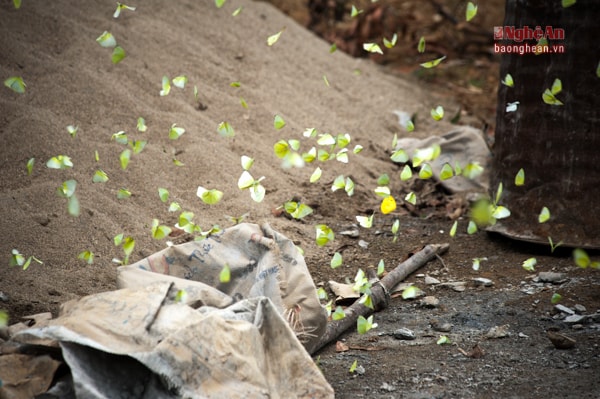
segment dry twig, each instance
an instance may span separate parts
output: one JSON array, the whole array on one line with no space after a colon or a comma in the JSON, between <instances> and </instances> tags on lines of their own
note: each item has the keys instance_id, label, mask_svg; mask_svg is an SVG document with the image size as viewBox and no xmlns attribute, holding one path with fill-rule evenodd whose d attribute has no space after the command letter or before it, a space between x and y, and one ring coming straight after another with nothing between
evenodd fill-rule
<instances>
[{"instance_id":1,"label":"dry twig","mask_svg":"<svg viewBox=\"0 0 600 399\"><path fill-rule=\"evenodd\" d=\"M374 308L378 311L384 309L388 304L389 294L390 290L409 275L437 256L446 252L449 247L449 244L430 244L399 265L371 287L371 297ZM365 306L358 300L345 310L345 317L339 320L335 320L328 323L326 331L321 338L319 343L312 352L316 352L334 340L346 330L355 325L359 316L366 317L374 312L374 310Z\"/></svg>"}]
</instances>

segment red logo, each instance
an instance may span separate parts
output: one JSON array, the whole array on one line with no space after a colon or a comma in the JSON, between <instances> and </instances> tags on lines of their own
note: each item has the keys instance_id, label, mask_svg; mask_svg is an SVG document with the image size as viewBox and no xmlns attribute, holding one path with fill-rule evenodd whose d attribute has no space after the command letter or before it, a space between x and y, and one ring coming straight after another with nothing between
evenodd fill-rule
<instances>
[{"instance_id":1,"label":"red logo","mask_svg":"<svg viewBox=\"0 0 600 399\"><path fill-rule=\"evenodd\" d=\"M494 40L502 40L503 38L503 27L501 26L495 26L493 30Z\"/></svg>"}]
</instances>

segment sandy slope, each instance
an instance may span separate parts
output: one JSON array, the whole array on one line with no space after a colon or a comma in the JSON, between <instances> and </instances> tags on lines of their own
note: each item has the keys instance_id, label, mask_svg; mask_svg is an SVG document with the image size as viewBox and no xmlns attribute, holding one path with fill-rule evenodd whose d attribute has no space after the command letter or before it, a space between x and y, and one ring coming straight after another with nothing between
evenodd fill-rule
<instances>
[{"instance_id":1,"label":"sandy slope","mask_svg":"<svg viewBox=\"0 0 600 399\"><path fill-rule=\"evenodd\" d=\"M413 112L434 106L414 85L386 75L368 62L353 59L340 52L330 54L328 45L266 3L233 0L218 10L212 1L141 2L135 12L124 11L120 18L113 19L114 1L90 1L25 2L19 11L3 2L0 15L0 76L22 76L28 87L22 96L4 88L0 90L1 172L1 252L7 258L14 247L26 256L33 255L45 262L24 272L6 267L0 269L0 290L9 296L8 310L15 315L48 309L56 310L56 304L73 297L114 287L114 257L122 257L122 251L114 246L111 238L122 232L137 239L132 261L149 254L165 245L149 237L153 217L172 225L177 219L158 198L157 187L166 187L183 208L195 212L197 223L207 230L212 224L229 225L224 216L250 213L249 221L267 221L283 232L300 229L307 238L301 245L314 250L312 226L272 218L270 210L296 195L328 193L331 180L340 173L351 175L357 184L357 207L367 199L377 206L377 199L369 193L384 166L393 133L400 132L393 109ZM346 165L333 161L323 164L323 179L316 187L307 187L313 165L299 170L281 170L272 146L278 139L302 139L304 152L316 143L302 138L302 130L312 126L322 132L349 133L354 143L366 148ZM255 177L265 175L266 200L258 205L237 188L243 153L257 160L251 171ZM110 139L113 133L123 130L133 139L149 141L143 152L133 156L127 170L120 169L119 156L124 147ZM66 213L66 201L55 194L55 188L68 179L76 179L82 215L75 219ZM118 65L111 64L111 52L94 41L105 30L111 31L128 56ZM225 199L216 206L205 205L195 196L198 185L223 190ZM169 96L159 97L162 75L173 77L183 74L190 79L184 91L173 87ZM66 171L45 168L46 160L61 153L71 157L75 167ZM217 124L226 120L235 128L236 136L229 140L217 135ZM169 140L168 131L173 122L187 130L178 141ZM76 255L87 249L97 255L94 264L87 267ZM95 169L103 169L111 179L105 184L91 183ZM281 132L273 128L273 115L280 114L288 124ZM136 119L143 115L149 128L144 134L136 131ZM285 27L276 45L267 47L266 38ZM118 200L115 193L122 187L134 193L130 199ZM192 91L196 84L201 101L208 109L198 110ZM26 161L33 157L36 162L32 176L26 176ZM75 139L68 135L66 125L80 126ZM244 10L235 18L231 13L240 5ZM248 111L240 105L240 96L248 102ZM174 156L186 165L179 167L172 163ZM429 134L428 126L421 126L420 134ZM239 88L230 87L232 81L242 82ZM443 131L443 124L431 128ZM323 83L326 74L330 87ZM99 162L93 159L98 150Z\"/></svg>"}]
</instances>

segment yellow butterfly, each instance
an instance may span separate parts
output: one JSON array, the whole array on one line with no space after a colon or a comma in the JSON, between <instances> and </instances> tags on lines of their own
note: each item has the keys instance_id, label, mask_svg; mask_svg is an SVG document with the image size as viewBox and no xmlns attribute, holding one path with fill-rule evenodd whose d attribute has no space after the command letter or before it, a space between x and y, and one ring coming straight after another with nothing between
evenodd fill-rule
<instances>
[{"instance_id":1,"label":"yellow butterfly","mask_svg":"<svg viewBox=\"0 0 600 399\"><path fill-rule=\"evenodd\" d=\"M396 202L393 196L389 196L385 198L384 198L382 202L380 207L383 214L388 214L392 212L396 209Z\"/></svg>"}]
</instances>

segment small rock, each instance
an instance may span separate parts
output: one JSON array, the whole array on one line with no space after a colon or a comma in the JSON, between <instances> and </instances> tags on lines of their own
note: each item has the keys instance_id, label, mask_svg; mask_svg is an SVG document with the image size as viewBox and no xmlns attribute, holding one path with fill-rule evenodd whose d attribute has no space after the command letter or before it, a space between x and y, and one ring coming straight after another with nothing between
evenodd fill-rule
<instances>
[{"instance_id":1,"label":"small rock","mask_svg":"<svg viewBox=\"0 0 600 399\"><path fill-rule=\"evenodd\" d=\"M574 330L580 330L584 328L585 327L581 324L574 324L571 328Z\"/></svg>"},{"instance_id":2,"label":"small rock","mask_svg":"<svg viewBox=\"0 0 600 399\"><path fill-rule=\"evenodd\" d=\"M492 280L485 278L480 277L478 278L474 278L473 277L472 282L473 280L476 286L480 286L489 287L494 285L492 284L494 284Z\"/></svg>"},{"instance_id":3,"label":"small rock","mask_svg":"<svg viewBox=\"0 0 600 399\"><path fill-rule=\"evenodd\" d=\"M532 287L527 287L520 290L520 292L521 292L528 295L533 295L535 292Z\"/></svg>"},{"instance_id":4,"label":"small rock","mask_svg":"<svg viewBox=\"0 0 600 399\"><path fill-rule=\"evenodd\" d=\"M553 307L560 312L572 315L576 313L571 309L565 306L560 304L557 304Z\"/></svg>"},{"instance_id":5,"label":"small rock","mask_svg":"<svg viewBox=\"0 0 600 399\"><path fill-rule=\"evenodd\" d=\"M548 272L540 272L538 275L539 281L544 282L546 282L556 284L560 284L567 281L566 275L564 273Z\"/></svg>"},{"instance_id":6,"label":"small rock","mask_svg":"<svg viewBox=\"0 0 600 399\"><path fill-rule=\"evenodd\" d=\"M5 293L1 291L0 292L0 301L4 302L8 302L9 300L9 296Z\"/></svg>"},{"instance_id":7,"label":"small rock","mask_svg":"<svg viewBox=\"0 0 600 399\"><path fill-rule=\"evenodd\" d=\"M420 300L422 301L420 302L423 307L430 308L436 308L439 304L439 299L434 296L426 296Z\"/></svg>"},{"instance_id":8,"label":"small rock","mask_svg":"<svg viewBox=\"0 0 600 399\"><path fill-rule=\"evenodd\" d=\"M393 392L396 391L396 387L393 385L386 383L388 382L383 382L379 389L385 391L389 392Z\"/></svg>"},{"instance_id":9,"label":"small rock","mask_svg":"<svg viewBox=\"0 0 600 399\"><path fill-rule=\"evenodd\" d=\"M529 336L521 332L519 332L518 335L519 338L529 338Z\"/></svg>"},{"instance_id":10,"label":"small rock","mask_svg":"<svg viewBox=\"0 0 600 399\"><path fill-rule=\"evenodd\" d=\"M435 285L440 284L440 280L437 279L433 277L427 276L425 276L425 284L428 285Z\"/></svg>"},{"instance_id":11,"label":"small rock","mask_svg":"<svg viewBox=\"0 0 600 399\"><path fill-rule=\"evenodd\" d=\"M396 329L392 334L392 335L395 339L404 340L414 340L416 337L415 333L411 330L407 328L403 327L402 328Z\"/></svg>"},{"instance_id":12,"label":"small rock","mask_svg":"<svg viewBox=\"0 0 600 399\"><path fill-rule=\"evenodd\" d=\"M338 233L340 235L347 236L353 238L358 238L360 234L358 229L353 229L351 230L345 230Z\"/></svg>"},{"instance_id":13,"label":"small rock","mask_svg":"<svg viewBox=\"0 0 600 399\"><path fill-rule=\"evenodd\" d=\"M509 325L507 324L505 325L499 326L495 326L489 329L485 335L487 339L493 339L502 338L506 337L510 335L509 329Z\"/></svg>"},{"instance_id":14,"label":"small rock","mask_svg":"<svg viewBox=\"0 0 600 399\"><path fill-rule=\"evenodd\" d=\"M450 323L446 322L442 322L436 319L432 319L430 322L432 328L437 331L440 332L450 332L453 326Z\"/></svg>"},{"instance_id":15,"label":"small rock","mask_svg":"<svg viewBox=\"0 0 600 399\"><path fill-rule=\"evenodd\" d=\"M466 287L466 282L449 282L445 283L442 283L438 286L449 287L455 291L457 292L461 292L465 291Z\"/></svg>"},{"instance_id":16,"label":"small rock","mask_svg":"<svg viewBox=\"0 0 600 399\"><path fill-rule=\"evenodd\" d=\"M579 314L585 314L587 311L586 307L580 304L576 304L574 307L575 312Z\"/></svg>"},{"instance_id":17,"label":"small rock","mask_svg":"<svg viewBox=\"0 0 600 399\"><path fill-rule=\"evenodd\" d=\"M564 319L565 324L566 323L573 324L577 324L582 322L588 317L584 315L579 315L573 314L568 316Z\"/></svg>"},{"instance_id":18,"label":"small rock","mask_svg":"<svg viewBox=\"0 0 600 399\"><path fill-rule=\"evenodd\" d=\"M359 240L358 244L361 248L366 249L368 248L369 244L369 243L363 240Z\"/></svg>"},{"instance_id":19,"label":"small rock","mask_svg":"<svg viewBox=\"0 0 600 399\"><path fill-rule=\"evenodd\" d=\"M50 223L50 219L46 216L34 216L33 219L36 222L45 227Z\"/></svg>"},{"instance_id":20,"label":"small rock","mask_svg":"<svg viewBox=\"0 0 600 399\"><path fill-rule=\"evenodd\" d=\"M457 292L461 292L465 291L466 287L465 285L454 285L456 286L452 286L452 289Z\"/></svg>"}]
</instances>

